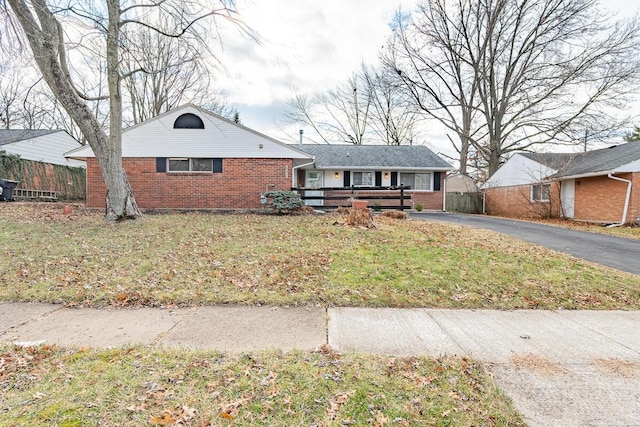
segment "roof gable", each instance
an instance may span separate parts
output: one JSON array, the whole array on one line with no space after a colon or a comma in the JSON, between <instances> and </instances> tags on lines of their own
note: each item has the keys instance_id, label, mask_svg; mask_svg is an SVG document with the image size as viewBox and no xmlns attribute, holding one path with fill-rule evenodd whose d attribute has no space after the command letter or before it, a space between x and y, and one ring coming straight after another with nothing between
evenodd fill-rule
<instances>
[{"instance_id":1,"label":"roof gable","mask_svg":"<svg viewBox=\"0 0 640 427\"><path fill-rule=\"evenodd\" d=\"M305 144L300 148L304 151L313 155L315 159L315 168L320 169L361 169L366 170L392 168L398 170L451 170L454 168L427 147L418 145L408 146L382 145L355 145L333 144L322 145L312 144Z\"/></svg>"},{"instance_id":2,"label":"roof gable","mask_svg":"<svg viewBox=\"0 0 640 427\"><path fill-rule=\"evenodd\" d=\"M263 134L191 104L187 104L123 130L122 139L122 157L168 157L267 158L312 159L308 154ZM202 127L175 127L176 120L185 116L197 116L202 122ZM87 148L67 153L68 157L94 157L92 150Z\"/></svg>"}]
</instances>

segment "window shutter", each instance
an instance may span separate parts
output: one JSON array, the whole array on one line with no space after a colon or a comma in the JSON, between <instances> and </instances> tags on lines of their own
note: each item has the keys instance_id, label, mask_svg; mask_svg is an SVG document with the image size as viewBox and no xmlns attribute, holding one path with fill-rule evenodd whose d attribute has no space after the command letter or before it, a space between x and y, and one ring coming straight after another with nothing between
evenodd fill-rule
<instances>
[{"instance_id":1,"label":"window shutter","mask_svg":"<svg viewBox=\"0 0 640 427\"><path fill-rule=\"evenodd\" d=\"M344 171L343 176L343 186L346 187L350 187L351 183L351 180L350 171Z\"/></svg>"},{"instance_id":2,"label":"window shutter","mask_svg":"<svg viewBox=\"0 0 640 427\"><path fill-rule=\"evenodd\" d=\"M162 157L158 157L157 159L156 157L156 172L158 173L162 173L166 172L167 162L166 163L166 158Z\"/></svg>"},{"instance_id":3,"label":"window shutter","mask_svg":"<svg viewBox=\"0 0 640 427\"><path fill-rule=\"evenodd\" d=\"M391 186L397 186L398 184L398 173L396 172L391 172Z\"/></svg>"},{"instance_id":4,"label":"window shutter","mask_svg":"<svg viewBox=\"0 0 640 427\"><path fill-rule=\"evenodd\" d=\"M441 189L441 172L435 172L434 175L434 191L440 191Z\"/></svg>"},{"instance_id":5,"label":"window shutter","mask_svg":"<svg viewBox=\"0 0 640 427\"><path fill-rule=\"evenodd\" d=\"M379 187L382 186L382 172L380 171L376 171L375 174L375 186Z\"/></svg>"},{"instance_id":6,"label":"window shutter","mask_svg":"<svg viewBox=\"0 0 640 427\"><path fill-rule=\"evenodd\" d=\"M213 161L213 173L222 173L223 171L223 159L218 158L214 158Z\"/></svg>"}]
</instances>

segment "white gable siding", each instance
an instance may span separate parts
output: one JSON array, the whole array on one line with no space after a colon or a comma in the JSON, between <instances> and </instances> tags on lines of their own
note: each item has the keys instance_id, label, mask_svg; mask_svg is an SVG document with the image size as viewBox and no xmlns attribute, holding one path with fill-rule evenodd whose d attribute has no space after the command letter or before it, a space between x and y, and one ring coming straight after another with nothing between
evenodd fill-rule
<instances>
[{"instance_id":1,"label":"white gable siding","mask_svg":"<svg viewBox=\"0 0 640 427\"><path fill-rule=\"evenodd\" d=\"M33 138L27 139L9 144L2 145L0 148L8 153L19 155L22 159L64 166L81 167L85 167L85 162L65 158L64 153L77 148L81 147L80 143L64 131L58 131Z\"/></svg>"},{"instance_id":2,"label":"white gable siding","mask_svg":"<svg viewBox=\"0 0 640 427\"><path fill-rule=\"evenodd\" d=\"M190 105L187 105L127 129L123 132L122 143L122 157L161 157L248 158L279 158L310 159L310 155L299 151L294 148L244 127L220 118ZM174 122L179 116L186 113L195 114L203 120L205 129L173 129ZM95 157L90 149L86 149L67 154L75 157Z\"/></svg>"},{"instance_id":3,"label":"white gable siding","mask_svg":"<svg viewBox=\"0 0 640 427\"><path fill-rule=\"evenodd\" d=\"M625 165L619 167L614 170L615 173L640 172L640 160L636 160L634 161L629 163Z\"/></svg>"},{"instance_id":4,"label":"white gable siding","mask_svg":"<svg viewBox=\"0 0 640 427\"><path fill-rule=\"evenodd\" d=\"M501 168L496 171L486 183L481 187L485 189L492 188L530 184L539 182L546 177L556 173L558 171L518 154L514 154Z\"/></svg>"}]
</instances>

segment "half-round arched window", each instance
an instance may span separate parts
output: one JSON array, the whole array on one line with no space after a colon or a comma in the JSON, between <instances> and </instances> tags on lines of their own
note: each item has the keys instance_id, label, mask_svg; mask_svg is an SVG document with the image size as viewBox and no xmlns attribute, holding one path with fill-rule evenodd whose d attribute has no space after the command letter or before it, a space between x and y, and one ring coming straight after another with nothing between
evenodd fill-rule
<instances>
[{"instance_id":1,"label":"half-round arched window","mask_svg":"<svg viewBox=\"0 0 640 427\"><path fill-rule=\"evenodd\" d=\"M190 113L186 113L181 115L175 120L174 124L174 128L179 129L204 129L204 124L201 118L196 115Z\"/></svg>"}]
</instances>

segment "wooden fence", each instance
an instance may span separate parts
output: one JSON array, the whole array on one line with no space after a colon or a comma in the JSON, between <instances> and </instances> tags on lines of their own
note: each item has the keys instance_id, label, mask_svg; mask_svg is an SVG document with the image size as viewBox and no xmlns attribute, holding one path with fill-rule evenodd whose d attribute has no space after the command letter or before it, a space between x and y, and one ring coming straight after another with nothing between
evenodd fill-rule
<instances>
[{"instance_id":1,"label":"wooden fence","mask_svg":"<svg viewBox=\"0 0 640 427\"><path fill-rule=\"evenodd\" d=\"M476 214L481 214L484 210L484 193L478 192L463 193L456 192L446 193L446 212L454 212Z\"/></svg>"}]
</instances>

